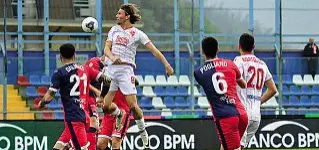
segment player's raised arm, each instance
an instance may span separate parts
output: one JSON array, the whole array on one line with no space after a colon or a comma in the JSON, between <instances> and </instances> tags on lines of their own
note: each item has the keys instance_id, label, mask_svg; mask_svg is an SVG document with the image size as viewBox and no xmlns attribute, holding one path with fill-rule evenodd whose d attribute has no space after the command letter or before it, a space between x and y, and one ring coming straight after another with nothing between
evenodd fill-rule
<instances>
[{"instance_id":1,"label":"player's raised arm","mask_svg":"<svg viewBox=\"0 0 319 150\"><path fill-rule=\"evenodd\" d=\"M166 73L168 76L173 75L174 71L173 69L162 53L156 48L152 42L149 42L145 45L146 47L157 59L161 61L161 62L165 67Z\"/></svg>"}]
</instances>

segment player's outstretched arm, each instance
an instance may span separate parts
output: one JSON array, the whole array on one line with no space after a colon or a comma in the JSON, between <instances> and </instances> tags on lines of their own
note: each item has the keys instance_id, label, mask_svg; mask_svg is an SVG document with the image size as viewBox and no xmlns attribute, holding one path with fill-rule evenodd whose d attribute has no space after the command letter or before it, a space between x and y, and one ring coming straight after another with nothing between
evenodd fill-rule
<instances>
[{"instance_id":1,"label":"player's outstretched arm","mask_svg":"<svg viewBox=\"0 0 319 150\"><path fill-rule=\"evenodd\" d=\"M262 95L261 100L261 104L265 103L267 101L277 93L277 88L272 78L268 80L265 82L265 85L267 88L266 92Z\"/></svg>"},{"instance_id":2,"label":"player's outstretched arm","mask_svg":"<svg viewBox=\"0 0 319 150\"><path fill-rule=\"evenodd\" d=\"M146 47L157 59L161 61L161 62L165 67L166 72L168 76L169 76L174 74L174 70L173 69L164 56L154 45L152 42L149 42L145 45Z\"/></svg>"},{"instance_id":3,"label":"player's outstretched arm","mask_svg":"<svg viewBox=\"0 0 319 150\"><path fill-rule=\"evenodd\" d=\"M237 84L242 88L246 88L246 84L245 80L244 80L241 78L237 80Z\"/></svg>"},{"instance_id":4,"label":"player's outstretched arm","mask_svg":"<svg viewBox=\"0 0 319 150\"><path fill-rule=\"evenodd\" d=\"M42 108L47 104L51 102L55 95L55 92L50 90L48 90L44 96L40 101L38 104L38 108Z\"/></svg>"}]
</instances>

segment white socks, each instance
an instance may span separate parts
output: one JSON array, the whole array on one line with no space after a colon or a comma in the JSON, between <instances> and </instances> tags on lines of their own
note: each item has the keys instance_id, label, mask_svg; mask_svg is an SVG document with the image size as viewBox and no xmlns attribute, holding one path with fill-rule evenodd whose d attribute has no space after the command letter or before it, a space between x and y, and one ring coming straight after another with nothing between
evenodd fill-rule
<instances>
[{"instance_id":1,"label":"white socks","mask_svg":"<svg viewBox=\"0 0 319 150\"><path fill-rule=\"evenodd\" d=\"M135 120L136 123L140 132L145 130L145 124L144 119L139 119L141 120Z\"/></svg>"},{"instance_id":2,"label":"white socks","mask_svg":"<svg viewBox=\"0 0 319 150\"><path fill-rule=\"evenodd\" d=\"M113 116L119 116L121 112L121 111L117 106L116 108L112 113Z\"/></svg>"}]
</instances>

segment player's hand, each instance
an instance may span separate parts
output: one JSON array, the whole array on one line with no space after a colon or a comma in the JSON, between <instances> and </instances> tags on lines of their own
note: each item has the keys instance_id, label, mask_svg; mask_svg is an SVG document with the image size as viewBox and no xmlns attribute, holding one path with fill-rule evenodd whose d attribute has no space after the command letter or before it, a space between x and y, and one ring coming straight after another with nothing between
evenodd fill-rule
<instances>
[{"instance_id":1,"label":"player's hand","mask_svg":"<svg viewBox=\"0 0 319 150\"><path fill-rule=\"evenodd\" d=\"M168 66L165 66L165 68L167 76L170 76L174 74L174 70L170 65L166 65Z\"/></svg>"},{"instance_id":2,"label":"player's hand","mask_svg":"<svg viewBox=\"0 0 319 150\"><path fill-rule=\"evenodd\" d=\"M44 108L44 107L46 103L45 104L44 100L40 100L38 104L38 108L40 109Z\"/></svg>"},{"instance_id":3,"label":"player's hand","mask_svg":"<svg viewBox=\"0 0 319 150\"><path fill-rule=\"evenodd\" d=\"M109 86L111 83L111 78L106 76L104 76L103 84L107 86ZM101 95L101 94L100 93L100 95Z\"/></svg>"}]
</instances>

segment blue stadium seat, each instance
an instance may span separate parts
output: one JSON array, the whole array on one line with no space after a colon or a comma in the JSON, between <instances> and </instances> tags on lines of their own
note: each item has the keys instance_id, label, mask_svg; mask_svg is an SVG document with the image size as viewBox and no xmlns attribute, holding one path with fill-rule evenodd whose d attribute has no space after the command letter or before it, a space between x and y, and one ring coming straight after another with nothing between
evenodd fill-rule
<instances>
[{"instance_id":1,"label":"blue stadium seat","mask_svg":"<svg viewBox=\"0 0 319 150\"><path fill-rule=\"evenodd\" d=\"M293 85L291 86L290 87L290 95L300 95L300 91L298 86L294 85Z\"/></svg>"},{"instance_id":2,"label":"blue stadium seat","mask_svg":"<svg viewBox=\"0 0 319 150\"><path fill-rule=\"evenodd\" d=\"M64 118L64 114L61 112L56 112L55 115L55 119L59 120L63 120Z\"/></svg>"},{"instance_id":3,"label":"blue stadium seat","mask_svg":"<svg viewBox=\"0 0 319 150\"><path fill-rule=\"evenodd\" d=\"M290 93L288 87L285 85L281 86L284 88L282 89L283 95L290 95Z\"/></svg>"},{"instance_id":4,"label":"blue stadium seat","mask_svg":"<svg viewBox=\"0 0 319 150\"><path fill-rule=\"evenodd\" d=\"M47 103L47 107L50 109L58 109L58 107L59 109L58 104L56 99L53 99L48 105Z\"/></svg>"},{"instance_id":5,"label":"blue stadium seat","mask_svg":"<svg viewBox=\"0 0 319 150\"><path fill-rule=\"evenodd\" d=\"M30 85L38 86L41 85L41 81L40 76L36 75L30 75L29 77Z\"/></svg>"},{"instance_id":6,"label":"blue stadium seat","mask_svg":"<svg viewBox=\"0 0 319 150\"><path fill-rule=\"evenodd\" d=\"M143 96L142 89L141 87L136 87L137 91L137 96Z\"/></svg>"},{"instance_id":7,"label":"blue stadium seat","mask_svg":"<svg viewBox=\"0 0 319 150\"><path fill-rule=\"evenodd\" d=\"M299 106L299 100L297 96L289 96L289 102L288 106Z\"/></svg>"},{"instance_id":8,"label":"blue stadium seat","mask_svg":"<svg viewBox=\"0 0 319 150\"><path fill-rule=\"evenodd\" d=\"M192 99L191 97L187 97L186 102L189 108L191 108L192 104L192 101L195 101L194 102L194 108L197 108L195 109L200 108L198 104L198 102L196 98L194 97L196 99L192 100Z\"/></svg>"},{"instance_id":9,"label":"blue stadium seat","mask_svg":"<svg viewBox=\"0 0 319 150\"><path fill-rule=\"evenodd\" d=\"M166 96L166 93L163 87L159 86L155 86L154 88L154 92L156 95L157 96Z\"/></svg>"},{"instance_id":10,"label":"blue stadium seat","mask_svg":"<svg viewBox=\"0 0 319 150\"><path fill-rule=\"evenodd\" d=\"M283 80L283 84L292 84L292 79L291 75L284 75L282 76Z\"/></svg>"},{"instance_id":11,"label":"blue stadium seat","mask_svg":"<svg viewBox=\"0 0 319 150\"><path fill-rule=\"evenodd\" d=\"M175 100L175 107L178 108L187 108L188 106L188 105L183 97L176 97Z\"/></svg>"},{"instance_id":12,"label":"blue stadium seat","mask_svg":"<svg viewBox=\"0 0 319 150\"><path fill-rule=\"evenodd\" d=\"M207 115L207 111L203 109L196 109L195 111L196 115L198 115L200 117L206 117Z\"/></svg>"},{"instance_id":13,"label":"blue stadium seat","mask_svg":"<svg viewBox=\"0 0 319 150\"><path fill-rule=\"evenodd\" d=\"M319 106L319 96L312 96L311 99L311 106Z\"/></svg>"},{"instance_id":14,"label":"blue stadium seat","mask_svg":"<svg viewBox=\"0 0 319 150\"><path fill-rule=\"evenodd\" d=\"M61 97L60 92L58 90L55 95L55 97Z\"/></svg>"},{"instance_id":15,"label":"blue stadium seat","mask_svg":"<svg viewBox=\"0 0 319 150\"><path fill-rule=\"evenodd\" d=\"M167 86L166 89L166 95L169 96L176 96L176 91L174 87L172 86Z\"/></svg>"},{"instance_id":16,"label":"blue stadium seat","mask_svg":"<svg viewBox=\"0 0 319 150\"><path fill-rule=\"evenodd\" d=\"M141 107L147 109L152 109L153 107L152 102L151 104L151 99L147 97L142 97L140 101L141 102L139 102Z\"/></svg>"},{"instance_id":17,"label":"blue stadium seat","mask_svg":"<svg viewBox=\"0 0 319 150\"><path fill-rule=\"evenodd\" d=\"M179 116L182 115L192 115L192 112L190 111L185 110L181 109L176 109L173 111L173 115Z\"/></svg>"},{"instance_id":18,"label":"blue stadium seat","mask_svg":"<svg viewBox=\"0 0 319 150\"><path fill-rule=\"evenodd\" d=\"M311 102L308 96L301 96L300 99L300 106L304 107L308 107L311 106Z\"/></svg>"},{"instance_id":19,"label":"blue stadium seat","mask_svg":"<svg viewBox=\"0 0 319 150\"><path fill-rule=\"evenodd\" d=\"M33 86L28 86L26 89L26 97L35 97L39 96L35 87Z\"/></svg>"},{"instance_id":20,"label":"blue stadium seat","mask_svg":"<svg viewBox=\"0 0 319 150\"><path fill-rule=\"evenodd\" d=\"M310 86L306 85L303 85L301 88L301 95L311 95L312 93Z\"/></svg>"},{"instance_id":21,"label":"blue stadium seat","mask_svg":"<svg viewBox=\"0 0 319 150\"><path fill-rule=\"evenodd\" d=\"M63 108L62 100L59 98L57 102L58 108Z\"/></svg>"},{"instance_id":22,"label":"blue stadium seat","mask_svg":"<svg viewBox=\"0 0 319 150\"><path fill-rule=\"evenodd\" d=\"M199 90L202 95L205 96L206 96L206 94L202 87L200 87L200 90Z\"/></svg>"},{"instance_id":23,"label":"blue stadium seat","mask_svg":"<svg viewBox=\"0 0 319 150\"><path fill-rule=\"evenodd\" d=\"M304 107L299 107L298 109L298 113L296 114L300 115L304 115L308 113L308 109Z\"/></svg>"},{"instance_id":24,"label":"blue stadium seat","mask_svg":"<svg viewBox=\"0 0 319 150\"><path fill-rule=\"evenodd\" d=\"M173 97L167 96L169 97L164 97L163 101L167 108L174 108L175 106L174 102Z\"/></svg>"},{"instance_id":25,"label":"blue stadium seat","mask_svg":"<svg viewBox=\"0 0 319 150\"><path fill-rule=\"evenodd\" d=\"M264 109L264 111L261 111L262 115L275 115L275 109L273 108L268 108Z\"/></svg>"},{"instance_id":26,"label":"blue stadium seat","mask_svg":"<svg viewBox=\"0 0 319 150\"><path fill-rule=\"evenodd\" d=\"M188 92L186 88L181 86L179 87L177 87L176 92L177 90L177 95L180 96L188 96Z\"/></svg>"},{"instance_id":27,"label":"blue stadium seat","mask_svg":"<svg viewBox=\"0 0 319 150\"><path fill-rule=\"evenodd\" d=\"M314 85L312 88L312 95L319 95L319 86L318 85Z\"/></svg>"},{"instance_id":28,"label":"blue stadium seat","mask_svg":"<svg viewBox=\"0 0 319 150\"><path fill-rule=\"evenodd\" d=\"M46 85L46 86L50 85L50 77L46 75L42 75L41 78L41 85Z\"/></svg>"},{"instance_id":29,"label":"blue stadium seat","mask_svg":"<svg viewBox=\"0 0 319 150\"><path fill-rule=\"evenodd\" d=\"M289 102L287 98L284 96L282 98L282 105L285 106L289 106Z\"/></svg>"},{"instance_id":30,"label":"blue stadium seat","mask_svg":"<svg viewBox=\"0 0 319 150\"><path fill-rule=\"evenodd\" d=\"M289 115L297 115L298 113L296 112L298 112L296 108L292 107L288 107L286 110L286 114Z\"/></svg>"}]
</instances>

